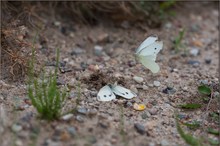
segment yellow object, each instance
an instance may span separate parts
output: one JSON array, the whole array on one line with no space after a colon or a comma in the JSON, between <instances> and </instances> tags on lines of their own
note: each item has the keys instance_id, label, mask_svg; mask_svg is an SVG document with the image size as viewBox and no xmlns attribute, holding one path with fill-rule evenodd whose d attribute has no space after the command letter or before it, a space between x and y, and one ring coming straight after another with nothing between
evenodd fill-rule
<instances>
[{"instance_id":1,"label":"yellow object","mask_svg":"<svg viewBox=\"0 0 220 146\"><path fill-rule=\"evenodd\" d=\"M143 104L139 104L135 103L133 106L134 109L140 111L142 111L147 107Z\"/></svg>"}]
</instances>

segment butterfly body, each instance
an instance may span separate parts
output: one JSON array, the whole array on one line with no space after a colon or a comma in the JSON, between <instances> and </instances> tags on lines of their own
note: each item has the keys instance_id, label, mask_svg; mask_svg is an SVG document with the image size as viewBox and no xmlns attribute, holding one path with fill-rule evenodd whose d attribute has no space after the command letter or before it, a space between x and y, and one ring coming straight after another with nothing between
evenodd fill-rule
<instances>
[{"instance_id":1,"label":"butterfly body","mask_svg":"<svg viewBox=\"0 0 220 146\"><path fill-rule=\"evenodd\" d=\"M115 94L116 95L123 97L127 99L130 99L137 96L134 92L130 91L130 90L118 85L113 85L109 84L111 85L106 85L100 89L99 93L98 91L97 99L100 101L110 101L114 99L116 99L116 98Z\"/></svg>"},{"instance_id":2,"label":"butterfly body","mask_svg":"<svg viewBox=\"0 0 220 146\"><path fill-rule=\"evenodd\" d=\"M156 36L150 36L138 47L135 53L135 54L140 62L147 68L150 69L153 73L157 73L160 69L159 65L155 62L156 60L156 55L162 50L163 44L163 42L162 41L158 41L158 37Z\"/></svg>"}]
</instances>

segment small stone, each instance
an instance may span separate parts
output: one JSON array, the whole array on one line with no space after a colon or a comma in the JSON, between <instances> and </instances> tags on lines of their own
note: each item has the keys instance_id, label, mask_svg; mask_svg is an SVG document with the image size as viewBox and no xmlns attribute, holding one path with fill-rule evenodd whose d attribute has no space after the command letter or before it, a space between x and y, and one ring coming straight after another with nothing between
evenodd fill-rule
<instances>
[{"instance_id":1,"label":"small stone","mask_svg":"<svg viewBox=\"0 0 220 146\"><path fill-rule=\"evenodd\" d=\"M75 86L75 78L73 78L71 79L70 80L68 83L68 86L73 87Z\"/></svg>"},{"instance_id":2,"label":"small stone","mask_svg":"<svg viewBox=\"0 0 220 146\"><path fill-rule=\"evenodd\" d=\"M165 24L165 28L168 29L170 29L172 27L172 23L169 22Z\"/></svg>"},{"instance_id":3,"label":"small stone","mask_svg":"<svg viewBox=\"0 0 220 146\"><path fill-rule=\"evenodd\" d=\"M22 130L22 126L17 124L13 124L12 127L12 131L14 132L18 132Z\"/></svg>"},{"instance_id":4,"label":"small stone","mask_svg":"<svg viewBox=\"0 0 220 146\"><path fill-rule=\"evenodd\" d=\"M210 64L212 60L210 58L206 58L205 61L206 64Z\"/></svg>"},{"instance_id":5,"label":"small stone","mask_svg":"<svg viewBox=\"0 0 220 146\"><path fill-rule=\"evenodd\" d=\"M153 87L154 85L149 83L148 85L149 87Z\"/></svg>"},{"instance_id":6,"label":"small stone","mask_svg":"<svg viewBox=\"0 0 220 146\"><path fill-rule=\"evenodd\" d=\"M71 91L68 98L71 99L75 98L75 92L73 91Z\"/></svg>"},{"instance_id":7,"label":"small stone","mask_svg":"<svg viewBox=\"0 0 220 146\"><path fill-rule=\"evenodd\" d=\"M162 92L166 94L173 94L177 91L171 87L166 87L168 88L165 88Z\"/></svg>"},{"instance_id":8,"label":"small stone","mask_svg":"<svg viewBox=\"0 0 220 146\"><path fill-rule=\"evenodd\" d=\"M128 100L125 104L125 107L132 107L134 105L129 101Z\"/></svg>"},{"instance_id":9,"label":"small stone","mask_svg":"<svg viewBox=\"0 0 220 146\"><path fill-rule=\"evenodd\" d=\"M190 54L193 56L197 56L199 53L199 49L197 48L193 48L190 50Z\"/></svg>"},{"instance_id":10,"label":"small stone","mask_svg":"<svg viewBox=\"0 0 220 146\"><path fill-rule=\"evenodd\" d=\"M188 91L188 86L187 88L186 86L182 88L184 90L182 91L186 91L184 92Z\"/></svg>"},{"instance_id":11,"label":"small stone","mask_svg":"<svg viewBox=\"0 0 220 146\"><path fill-rule=\"evenodd\" d=\"M136 87L134 86L136 85L131 85L130 90L136 93L137 95L138 91Z\"/></svg>"},{"instance_id":12,"label":"small stone","mask_svg":"<svg viewBox=\"0 0 220 146\"><path fill-rule=\"evenodd\" d=\"M97 114L97 110L93 109L89 109L91 110L88 110L88 114L89 116L93 116Z\"/></svg>"},{"instance_id":13,"label":"small stone","mask_svg":"<svg viewBox=\"0 0 220 146\"><path fill-rule=\"evenodd\" d=\"M60 140L63 141L71 140L70 139L71 137L68 131L63 131L60 136Z\"/></svg>"},{"instance_id":14,"label":"small stone","mask_svg":"<svg viewBox=\"0 0 220 146\"><path fill-rule=\"evenodd\" d=\"M130 28L130 24L129 21L124 21L121 23L121 27L125 29L126 29Z\"/></svg>"},{"instance_id":15,"label":"small stone","mask_svg":"<svg viewBox=\"0 0 220 146\"><path fill-rule=\"evenodd\" d=\"M144 80L142 77L134 76L133 79L135 81L138 83L142 83Z\"/></svg>"},{"instance_id":16,"label":"small stone","mask_svg":"<svg viewBox=\"0 0 220 146\"><path fill-rule=\"evenodd\" d=\"M94 54L97 56L101 56L102 55L103 47L101 46L96 45L94 48Z\"/></svg>"},{"instance_id":17,"label":"small stone","mask_svg":"<svg viewBox=\"0 0 220 146\"><path fill-rule=\"evenodd\" d=\"M98 141L97 140L95 136L89 136L88 138L88 142L92 144L94 144Z\"/></svg>"},{"instance_id":18,"label":"small stone","mask_svg":"<svg viewBox=\"0 0 220 146\"><path fill-rule=\"evenodd\" d=\"M142 88L144 90L148 90L150 88L146 85L143 85Z\"/></svg>"},{"instance_id":19,"label":"small stone","mask_svg":"<svg viewBox=\"0 0 220 146\"><path fill-rule=\"evenodd\" d=\"M152 115L156 115L158 111L156 108L153 108L149 110L149 113Z\"/></svg>"},{"instance_id":20,"label":"small stone","mask_svg":"<svg viewBox=\"0 0 220 146\"><path fill-rule=\"evenodd\" d=\"M23 144L21 140L16 140L15 143L16 146L23 146Z\"/></svg>"},{"instance_id":21,"label":"small stone","mask_svg":"<svg viewBox=\"0 0 220 146\"><path fill-rule=\"evenodd\" d=\"M84 118L82 116L78 115L77 114L76 119L78 122L84 122Z\"/></svg>"},{"instance_id":22,"label":"small stone","mask_svg":"<svg viewBox=\"0 0 220 146\"><path fill-rule=\"evenodd\" d=\"M104 34L99 35L97 39L97 42L100 43L105 43L109 41L109 35L106 33L102 33Z\"/></svg>"},{"instance_id":23,"label":"small stone","mask_svg":"<svg viewBox=\"0 0 220 146\"><path fill-rule=\"evenodd\" d=\"M189 64L195 66L193 67L197 67L201 64L199 63L201 62L193 60L189 60L188 63Z\"/></svg>"},{"instance_id":24,"label":"small stone","mask_svg":"<svg viewBox=\"0 0 220 146\"><path fill-rule=\"evenodd\" d=\"M88 66L89 65L85 62L81 62L80 65L83 70L85 70Z\"/></svg>"},{"instance_id":25,"label":"small stone","mask_svg":"<svg viewBox=\"0 0 220 146\"><path fill-rule=\"evenodd\" d=\"M150 146L156 146L156 144L152 142L151 142L147 145Z\"/></svg>"},{"instance_id":26,"label":"small stone","mask_svg":"<svg viewBox=\"0 0 220 146\"><path fill-rule=\"evenodd\" d=\"M73 116L73 114L71 113L69 114L65 114L67 115L62 116L62 119L66 121L72 118Z\"/></svg>"},{"instance_id":27,"label":"small stone","mask_svg":"<svg viewBox=\"0 0 220 146\"><path fill-rule=\"evenodd\" d=\"M197 32L201 29L200 28L198 24L192 24L190 28L191 31L193 32Z\"/></svg>"},{"instance_id":28,"label":"small stone","mask_svg":"<svg viewBox=\"0 0 220 146\"><path fill-rule=\"evenodd\" d=\"M161 146L169 146L171 144L165 139L164 138L161 142Z\"/></svg>"},{"instance_id":29,"label":"small stone","mask_svg":"<svg viewBox=\"0 0 220 146\"><path fill-rule=\"evenodd\" d=\"M86 52L84 51L86 50L84 50L80 48L74 48L72 52L71 51L71 55L78 55Z\"/></svg>"},{"instance_id":30,"label":"small stone","mask_svg":"<svg viewBox=\"0 0 220 146\"><path fill-rule=\"evenodd\" d=\"M155 81L153 82L154 86L159 87L160 86L160 82L159 81Z\"/></svg>"},{"instance_id":31,"label":"small stone","mask_svg":"<svg viewBox=\"0 0 220 146\"><path fill-rule=\"evenodd\" d=\"M146 133L145 128L144 126L139 123L135 123L134 126L134 127L138 133L142 135Z\"/></svg>"},{"instance_id":32,"label":"small stone","mask_svg":"<svg viewBox=\"0 0 220 146\"><path fill-rule=\"evenodd\" d=\"M74 127L68 127L67 130L72 137L74 137L77 133L76 128Z\"/></svg>"},{"instance_id":33,"label":"small stone","mask_svg":"<svg viewBox=\"0 0 220 146\"><path fill-rule=\"evenodd\" d=\"M54 24L56 26L60 26L61 24L61 22L57 21L55 21Z\"/></svg>"},{"instance_id":34,"label":"small stone","mask_svg":"<svg viewBox=\"0 0 220 146\"><path fill-rule=\"evenodd\" d=\"M215 97L219 97L220 93L216 91L213 93L214 98Z\"/></svg>"},{"instance_id":35,"label":"small stone","mask_svg":"<svg viewBox=\"0 0 220 146\"><path fill-rule=\"evenodd\" d=\"M207 85L209 84L208 80L200 80L199 82L202 84Z\"/></svg>"},{"instance_id":36,"label":"small stone","mask_svg":"<svg viewBox=\"0 0 220 146\"><path fill-rule=\"evenodd\" d=\"M86 115L87 113L87 109L85 108L81 107L77 109L77 112L81 114Z\"/></svg>"},{"instance_id":37,"label":"small stone","mask_svg":"<svg viewBox=\"0 0 220 146\"><path fill-rule=\"evenodd\" d=\"M108 123L99 122L98 125L99 126L104 129L107 129L109 127Z\"/></svg>"},{"instance_id":38,"label":"small stone","mask_svg":"<svg viewBox=\"0 0 220 146\"><path fill-rule=\"evenodd\" d=\"M141 115L142 119L147 119L148 117L147 113L145 112L142 114Z\"/></svg>"}]
</instances>

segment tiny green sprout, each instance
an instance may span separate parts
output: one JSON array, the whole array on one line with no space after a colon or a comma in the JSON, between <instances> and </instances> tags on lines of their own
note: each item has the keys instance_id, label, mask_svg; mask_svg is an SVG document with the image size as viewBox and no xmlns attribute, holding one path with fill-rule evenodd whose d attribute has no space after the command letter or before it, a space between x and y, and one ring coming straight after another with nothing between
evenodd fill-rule
<instances>
[{"instance_id":1,"label":"tiny green sprout","mask_svg":"<svg viewBox=\"0 0 220 146\"><path fill-rule=\"evenodd\" d=\"M190 134L185 133L181 127L178 121L177 116L176 118L176 124L177 130L180 135L184 140L186 143L192 146L201 146L201 144L200 140L194 137Z\"/></svg>"},{"instance_id":2,"label":"tiny green sprout","mask_svg":"<svg viewBox=\"0 0 220 146\"><path fill-rule=\"evenodd\" d=\"M216 135L219 135L219 131L209 127L207 130L208 133Z\"/></svg>"},{"instance_id":3,"label":"tiny green sprout","mask_svg":"<svg viewBox=\"0 0 220 146\"><path fill-rule=\"evenodd\" d=\"M210 138L208 140L211 145L218 145L219 146L220 142L219 144L219 140L215 140Z\"/></svg>"},{"instance_id":4,"label":"tiny green sprout","mask_svg":"<svg viewBox=\"0 0 220 146\"><path fill-rule=\"evenodd\" d=\"M200 123L198 121L194 121L190 123L183 123L183 125L187 126L189 129L194 130L198 129L200 127Z\"/></svg>"},{"instance_id":5,"label":"tiny green sprout","mask_svg":"<svg viewBox=\"0 0 220 146\"><path fill-rule=\"evenodd\" d=\"M202 85L198 87L199 94L200 93L206 95L210 95L212 91L211 91L210 87L209 87L205 85Z\"/></svg>"},{"instance_id":6,"label":"tiny green sprout","mask_svg":"<svg viewBox=\"0 0 220 146\"><path fill-rule=\"evenodd\" d=\"M179 52L181 47L184 47L185 48L182 43L183 38L185 33L185 29L183 29L179 31L179 35L175 38L174 43L174 48L176 53Z\"/></svg>"},{"instance_id":7,"label":"tiny green sprout","mask_svg":"<svg viewBox=\"0 0 220 146\"><path fill-rule=\"evenodd\" d=\"M179 105L179 106L184 109L196 109L201 107L201 104L193 103L187 103L189 104L185 104Z\"/></svg>"}]
</instances>

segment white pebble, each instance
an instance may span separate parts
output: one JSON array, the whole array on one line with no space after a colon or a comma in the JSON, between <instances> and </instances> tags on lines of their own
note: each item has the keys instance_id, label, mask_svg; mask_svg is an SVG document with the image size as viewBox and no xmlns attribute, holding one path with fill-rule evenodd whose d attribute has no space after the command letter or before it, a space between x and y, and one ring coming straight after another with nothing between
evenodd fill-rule
<instances>
[{"instance_id":1,"label":"white pebble","mask_svg":"<svg viewBox=\"0 0 220 146\"><path fill-rule=\"evenodd\" d=\"M69 113L71 114L69 114L62 116L62 119L66 121L67 120L68 120L73 117L73 114Z\"/></svg>"},{"instance_id":2,"label":"white pebble","mask_svg":"<svg viewBox=\"0 0 220 146\"><path fill-rule=\"evenodd\" d=\"M194 56L197 56L199 53L199 49L195 48L193 48L190 50L190 54Z\"/></svg>"},{"instance_id":3,"label":"white pebble","mask_svg":"<svg viewBox=\"0 0 220 146\"><path fill-rule=\"evenodd\" d=\"M144 85L142 86L143 90L148 90L148 86L146 85Z\"/></svg>"},{"instance_id":4,"label":"white pebble","mask_svg":"<svg viewBox=\"0 0 220 146\"><path fill-rule=\"evenodd\" d=\"M134 80L138 83L142 83L144 80L142 77L134 76L133 79Z\"/></svg>"},{"instance_id":5,"label":"white pebble","mask_svg":"<svg viewBox=\"0 0 220 146\"><path fill-rule=\"evenodd\" d=\"M154 86L159 87L160 86L160 82L159 81L155 81L153 82Z\"/></svg>"}]
</instances>

